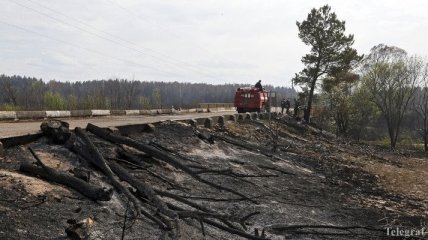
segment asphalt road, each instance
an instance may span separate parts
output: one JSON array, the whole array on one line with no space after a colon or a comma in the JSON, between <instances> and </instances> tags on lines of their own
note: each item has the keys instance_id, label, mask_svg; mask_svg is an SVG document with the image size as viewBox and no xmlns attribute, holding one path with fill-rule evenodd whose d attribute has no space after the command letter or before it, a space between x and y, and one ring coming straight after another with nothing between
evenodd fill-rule
<instances>
[{"instance_id":1,"label":"asphalt road","mask_svg":"<svg viewBox=\"0 0 428 240\"><path fill-rule=\"evenodd\" d=\"M101 127L112 127L119 126L136 124L151 123L160 121L165 120L178 120L207 117L217 116L236 113L236 111L221 111L223 112L201 113L178 114L174 115L159 115L153 116L141 115L131 116L133 115L123 116L113 116L97 117L77 119L72 118L70 119L62 119L70 124L70 130L76 127L80 127L84 128L88 123L92 123L97 125ZM38 132L40 129L40 125L44 120L34 120L32 121L1 122L0 123L0 138L24 135Z\"/></svg>"}]
</instances>

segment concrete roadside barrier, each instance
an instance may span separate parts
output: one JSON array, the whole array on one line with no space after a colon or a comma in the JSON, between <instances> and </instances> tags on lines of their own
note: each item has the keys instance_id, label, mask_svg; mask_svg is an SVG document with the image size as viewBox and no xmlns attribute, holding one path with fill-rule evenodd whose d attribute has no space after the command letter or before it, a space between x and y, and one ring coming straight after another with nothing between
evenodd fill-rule
<instances>
[{"instance_id":1,"label":"concrete roadside barrier","mask_svg":"<svg viewBox=\"0 0 428 240\"><path fill-rule=\"evenodd\" d=\"M10 119L12 120L17 118L16 112L14 111L0 111L0 120L10 120Z\"/></svg>"},{"instance_id":2,"label":"concrete roadside barrier","mask_svg":"<svg viewBox=\"0 0 428 240\"><path fill-rule=\"evenodd\" d=\"M197 125L204 125L205 121L206 118L195 118L197 119L193 119L196 121Z\"/></svg>"},{"instance_id":3,"label":"concrete roadside barrier","mask_svg":"<svg viewBox=\"0 0 428 240\"><path fill-rule=\"evenodd\" d=\"M71 112L69 111L46 111L46 117L51 118L60 118L71 117Z\"/></svg>"},{"instance_id":4,"label":"concrete roadside barrier","mask_svg":"<svg viewBox=\"0 0 428 240\"><path fill-rule=\"evenodd\" d=\"M150 114L150 110L140 110L139 109L140 115L149 115Z\"/></svg>"},{"instance_id":5,"label":"concrete roadside barrier","mask_svg":"<svg viewBox=\"0 0 428 240\"><path fill-rule=\"evenodd\" d=\"M230 115L228 120L230 121L237 122L237 114L232 114L234 115Z\"/></svg>"},{"instance_id":6,"label":"concrete roadside barrier","mask_svg":"<svg viewBox=\"0 0 428 240\"><path fill-rule=\"evenodd\" d=\"M198 108L186 109L175 110L171 108L171 109L130 110L105 110L101 109L89 110L82 110L60 111L0 111L0 120L31 119L57 118L78 117L106 116L115 115L146 115L169 114L194 113L203 113L208 112L207 109L202 108ZM216 112L224 111L228 111L228 109L224 107L220 107L213 109Z\"/></svg>"},{"instance_id":7,"label":"concrete roadside barrier","mask_svg":"<svg viewBox=\"0 0 428 240\"><path fill-rule=\"evenodd\" d=\"M211 118L213 122L213 127L217 122L218 124L218 120L219 116L213 116L209 117Z\"/></svg>"},{"instance_id":8,"label":"concrete roadside barrier","mask_svg":"<svg viewBox=\"0 0 428 240\"><path fill-rule=\"evenodd\" d=\"M126 115L140 115L140 110L125 110Z\"/></svg>"},{"instance_id":9,"label":"concrete roadside barrier","mask_svg":"<svg viewBox=\"0 0 428 240\"><path fill-rule=\"evenodd\" d=\"M126 110L110 110L111 115L120 115L118 116L122 115L126 115Z\"/></svg>"},{"instance_id":10,"label":"concrete roadside barrier","mask_svg":"<svg viewBox=\"0 0 428 240\"><path fill-rule=\"evenodd\" d=\"M90 110L72 110L71 112L71 116L74 117L88 117L92 115L92 111Z\"/></svg>"},{"instance_id":11,"label":"concrete roadside barrier","mask_svg":"<svg viewBox=\"0 0 428 240\"><path fill-rule=\"evenodd\" d=\"M243 121L244 119L245 114L243 113L239 114L238 115L237 121L238 120L239 121Z\"/></svg>"},{"instance_id":12,"label":"concrete roadside barrier","mask_svg":"<svg viewBox=\"0 0 428 240\"><path fill-rule=\"evenodd\" d=\"M150 114L160 114L160 109L153 109L149 110L150 112Z\"/></svg>"},{"instance_id":13,"label":"concrete roadside barrier","mask_svg":"<svg viewBox=\"0 0 428 240\"><path fill-rule=\"evenodd\" d=\"M94 116L107 116L111 115L110 110L91 110L91 115Z\"/></svg>"},{"instance_id":14,"label":"concrete roadside barrier","mask_svg":"<svg viewBox=\"0 0 428 240\"><path fill-rule=\"evenodd\" d=\"M46 111L16 111L17 119L43 119L47 117L46 115Z\"/></svg>"},{"instance_id":15,"label":"concrete roadside barrier","mask_svg":"<svg viewBox=\"0 0 428 240\"><path fill-rule=\"evenodd\" d=\"M196 127L197 127L198 123L195 119L192 119L188 120L188 122L191 126Z\"/></svg>"},{"instance_id":16,"label":"concrete roadside barrier","mask_svg":"<svg viewBox=\"0 0 428 240\"><path fill-rule=\"evenodd\" d=\"M225 125L225 117L223 116L219 116L217 122L220 127L226 126Z\"/></svg>"},{"instance_id":17,"label":"concrete roadside barrier","mask_svg":"<svg viewBox=\"0 0 428 240\"><path fill-rule=\"evenodd\" d=\"M213 119L211 118L206 118L204 121L204 127L207 128L212 128L213 126Z\"/></svg>"},{"instance_id":18,"label":"concrete roadside barrier","mask_svg":"<svg viewBox=\"0 0 428 240\"><path fill-rule=\"evenodd\" d=\"M259 117L259 113L255 112L251 113L251 119L253 120L257 120Z\"/></svg>"},{"instance_id":19,"label":"concrete roadside barrier","mask_svg":"<svg viewBox=\"0 0 428 240\"><path fill-rule=\"evenodd\" d=\"M161 109L160 113L163 114L169 114L173 113L172 109Z\"/></svg>"}]
</instances>

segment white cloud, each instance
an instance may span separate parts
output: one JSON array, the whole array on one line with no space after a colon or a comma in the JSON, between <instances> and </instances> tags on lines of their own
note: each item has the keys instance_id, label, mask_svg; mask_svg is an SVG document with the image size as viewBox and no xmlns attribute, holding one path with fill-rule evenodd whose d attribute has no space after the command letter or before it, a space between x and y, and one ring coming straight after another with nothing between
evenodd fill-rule
<instances>
[{"instance_id":1,"label":"white cloud","mask_svg":"<svg viewBox=\"0 0 428 240\"><path fill-rule=\"evenodd\" d=\"M413 54L428 56L428 46L423 42L428 36L428 18L424 11L428 8L428 2L422 0L400 1L383 0L379 1L349 1L337 0L325 1L309 0L305 1L259 0L205 0L201 1L179 0L150 1L128 0L59 1L51 0L3 0L0 7L0 50L1 72L8 74L24 74L46 79L71 80L85 80L112 77L136 78L142 80L207 82L216 83L254 82L260 78L265 83L290 86L290 79L303 68L299 60L309 49L297 37L296 21L302 21L313 7L317 8L328 2L341 19L346 21L347 31L355 35L355 47L362 53L366 53L379 42L398 46ZM46 39L38 34L59 40ZM13 27L1 22L5 22L17 26ZM29 32L16 27L27 28ZM50 11L43 5L55 11Z\"/></svg>"}]
</instances>

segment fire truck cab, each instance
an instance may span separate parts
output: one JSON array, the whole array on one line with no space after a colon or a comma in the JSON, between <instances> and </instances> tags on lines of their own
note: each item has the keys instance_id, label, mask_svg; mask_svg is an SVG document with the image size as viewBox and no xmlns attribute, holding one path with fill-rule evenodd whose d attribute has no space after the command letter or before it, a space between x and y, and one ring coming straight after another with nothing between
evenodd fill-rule
<instances>
[{"instance_id":1,"label":"fire truck cab","mask_svg":"<svg viewBox=\"0 0 428 240\"><path fill-rule=\"evenodd\" d=\"M261 89L252 87L245 87L241 88L238 88L235 94L234 105L239 113L248 112L254 112L269 111L269 93L265 89Z\"/></svg>"}]
</instances>

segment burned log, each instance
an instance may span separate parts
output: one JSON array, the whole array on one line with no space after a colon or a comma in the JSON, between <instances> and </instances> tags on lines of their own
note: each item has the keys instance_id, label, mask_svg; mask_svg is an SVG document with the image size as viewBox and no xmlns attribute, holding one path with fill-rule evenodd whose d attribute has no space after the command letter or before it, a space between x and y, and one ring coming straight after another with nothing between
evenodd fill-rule
<instances>
[{"instance_id":1,"label":"burned log","mask_svg":"<svg viewBox=\"0 0 428 240\"><path fill-rule=\"evenodd\" d=\"M72 172L74 176L85 181L85 182L89 182L90 180L90 171L86 169L82 168L74 168Z\"/></svg>"},{"instance_id":2,"label":"burned log","mask_svg":"<svg viewBox=\"0 0 428 240\"><path fill-rule=\"evenodd\" d=\"M159 219L155 217L144 209L142 205L136 197L131 193L129 189L122 185L115 177L113 172L108 165L106 161L98 150L86 134L82 129L77 127L75 130L77 136L83 141L84 145L79 153L88 161L99 168L108 178L112 184L119 193L123 193L128 200L132 202L137 212L137 213L141 213L148 218L157 224L160 228L165 229L171 229L170 224Z\"/></svg>"},{"instance_id":3,"label":"burned log","mask_svg":"<svg viewBox=\"0 0 428 240\"><path fill-rule=\"evenodd\" d=\"M167 197L173 199L177 201L185 204L198 210L210 213L214 212L214 210L208 208L196 203L186 199L178 195L164 191L158 190L159 189L154 189L155 192L159 195L163 197ZM223 223L232 228L236 228L233 224L228 221L229 220L220 219ZM243 222L245 222L245 219L244 221L240 221L240 224L244 226Z\"/></svg>"},{"instance_id":4,"label":"burned log","mask_svg":"<svg viewBox=\"0 0 428 240\"><path fill-rule=\"evenodd\" d=\"M144 168L147 168L152 166L152 163L159 164L157 161L150 156L146 154L145 155L141 155L141 154L138 156L127 151L122 147L120 147L116 149L117 153L119 156L120 157L127 160L132 163L140 166Z\"/></svg>"},{"instance_id":5,"label":"burned log","mask_svg":"<svg viewBox=\"0 0 428 240\"><path fill-rule=\"evenodd\" d=\"M40 128L44 135L51 139L53 143L59 144L63 144L64 143L70 138L71 134L70 130L69 129L69 124L66 122L58 120L46 120L41 124Z\"/></svg>"},{"instance_id":6,"label":"burned log","mask_svg":"<svg viewBox=\"0 0 428 240\"><path fill-rule=\"evenodd\" d=\"M216 134L212 134L212 137L220 140L237 146L254 152L255 151L264 155L269 156L267 157L272 157L273 155L268 149L264 148L261 147L255 144L250 143L243 141L237 140L224 136L223 136Z\"/></svg>"},{"instance_id":7,"label":"burned log","mask_svg":"<svg viewBox=\"0 0 428 240\"><path fill-rule=\"evenodd\" d=\"M175 200L185 204L194 208L202 211L209 212L213 210L211 210L199 204L193 202L182 197L178 195L174 194L164 191L158 189L154 189L155 193L163 197L167 197Z\"/></svg>"},{"instance_id":8,"label":"burned log","mask_svg":"<svg viewBox=\"0 0 428 240\"><path fill-rule=\"evenodd\" d=\"M91 185L84 181L80 179L53 169L46 166L44 167L38 167L31 164L25 163L20 164L20 171L34 175L37 175L44 179L64 185L69 187L73 189L92 200L97 201L109 201L112 196L113 190L99 187Z\"/></svg>"},{"instance_id":9,"label":"burned log","mask_svg":"<svg viewBox=\"0 0 428 240\"><path fill-rule=\"evenodd\" d=\"M213 220L205 218L201 218L200 221L202 221L212 226L222 230L239 236L244 237L248 239L259 240L266 240L266 238L253 235L243 231L239 229L233 228L222 224ZM180 207L176 206L169 206L174 209L172 210L180 211L184 211L184 209Z\"/></svg>"},{"instance_id":10,"label":"burned log","mask_svg":"<svg viewBox=\"0 0 428 240\"><path fill-rule=\"evenodd\" d=\"M150 186L143 182L137 179L132 175L128 173L128 171L118 164L114 162L109 162L109 165L111 168L117 175L120 179L127 182L136 189L147 197L149 201L153 203L160 211L162 213L169 217L174 218L176 217L176 213L168 209L166 205L156 194L154 190Z\"/></svg>"},{"instance_id":11,"label":"burned log","mask_svg":"<svg viewBox=\"0 0 428 240\"><path fill-rule=\"evenodd\" d=\"M204 179L197 174L191 169L178 161L170 154L166 152L160 150L152 146L138 142L132 139L125 137L113 134L105 130L94 125L89 123L87 126L87 130L101 138L114 143L119 144L123 144L127 145L144 152L161 160L169 164L174 167L183 171L191 176L198 181L218 189L232 193L254 203L258 203L241 193L232 189L216 184L210 181Z\"/></svg>"},{"instance_id":12,"label":"burned log","mask_svg":"<svg viewBox=\"0 0 428 240\"><path fill-rule=\"evenodd\" d=\"M178 152L164 146L158 143L152 141L151 140L150 145L155 147L161 150L162 151L168 152L168 153L181 159L186 161L195 163L199 163L199 162L195 160L185 156L182 154L181 154Z\"/></svg>"}]
</instances>

